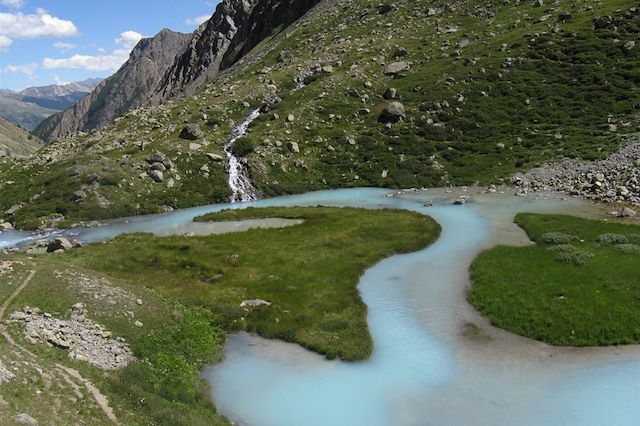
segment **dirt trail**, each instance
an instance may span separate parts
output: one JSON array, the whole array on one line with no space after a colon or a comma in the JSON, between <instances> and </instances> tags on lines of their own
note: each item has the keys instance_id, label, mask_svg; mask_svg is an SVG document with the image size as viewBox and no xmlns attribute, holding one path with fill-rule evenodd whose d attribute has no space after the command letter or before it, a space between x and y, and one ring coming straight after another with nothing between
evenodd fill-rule
<instances>
[{"instance_id":1,"label":"dirt trail","mask_svg":"<svg viewBox=\"0 0 640 426\"><path fill-rule=\"evenodd\" d=\"M90 381L82 376L77 370L58 364L55 365L61 372L65 373L82 384L92 396L98 405L110 421L117 425L119 423L111 407L110 407L108 398ZM37 359L37 356L27 349L16 343L7 331L5 325L1 323L9 306L29 284L33 279L37 271L36 269L31 269L21 284L4 302L0 307L0 334L4 337L8 344L24 353L33 359Z\"/></svg>"}]
</instances>

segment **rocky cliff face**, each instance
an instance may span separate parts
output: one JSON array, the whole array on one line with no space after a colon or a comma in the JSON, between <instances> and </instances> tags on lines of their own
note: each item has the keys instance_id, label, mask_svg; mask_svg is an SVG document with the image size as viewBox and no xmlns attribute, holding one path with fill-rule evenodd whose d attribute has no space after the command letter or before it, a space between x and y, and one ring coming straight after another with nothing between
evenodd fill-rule
<instances>
[{"instance_id":1,"label":"rocky cliff face","mask_svg":"<svg viewBox=\"0 0 640 426\"><path fill-rule=\"evenodd\" d=\"M187 49L165 76L154 97L165 98L182 93L189 95L207 79L214 76L220 71L233 65L266 38L278 31L285 29L321 1L319 0L224 0L217 8L212 18L201 26L195 33Z\"/></svg>"},{"instance_id":2,"label":"rocky cliff face","mask_svg":"<svg viewBox=\"0 0 640 426\"><path fill-rule=\"evenodd\" d=\"M159 103L166 99L182 94L190 94L206 80L216 75L220 70L231 66L266 38L292 24L321 0L224 0L217 7L214 15L191 35L180 34L165 30L153 38L144 40L134 49L128 62L112 77L102 82L94 92L70 109L45 120L34 132L43 139L50 140L78 132L103 127L117 117L135 108Z\"/></svg>"},{"instance_id":3,"label":"rocky cliff face","mask_svg":"<svg viewBox=\"0 0 640 426\"><path fill-rule=\"evenodd\" d=\"M120 115L130 110L144 105L148 105L150 97L154 90L158 81L175 61L176 57L184 50L191 36L186 34L178 33L165 29L154 37L141 40L131 53L129 60L124 64L116 74L100 83L96 89L88 96L82 99L70 109L46 119L33 132L45 140L51 140L78 132L102 127Z\"/></svg>"},{"instance_id":4,"label":"rocky cliff face","mask_svg":"<svg viewBox=\"0 0 640 426\"><path fill-rule=\"evenodd\" d=\"M202 81L218 72L223 58L239 29L245 25L254 7L260 0L225 0L220 3L211 19L201 25L194 34L187 48L168 71L159 85L154 96L159 99L175 96L183 90L197 86Z\"/></svg>"}]
</instances>

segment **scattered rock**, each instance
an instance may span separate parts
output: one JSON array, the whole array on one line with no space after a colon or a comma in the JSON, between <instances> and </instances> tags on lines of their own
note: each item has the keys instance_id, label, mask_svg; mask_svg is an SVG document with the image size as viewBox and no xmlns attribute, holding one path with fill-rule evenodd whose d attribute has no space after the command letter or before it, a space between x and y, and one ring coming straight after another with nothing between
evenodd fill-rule
<instances>
[{"instance_id":1,"label":"scattered rock","mask_svg":"<svg viewBox=\"0 0 640 426\"><path fill-rule=\"evenodd\" d=\"M164 154L160 152L155 152L146 159L147 162L151 164L156 163L163 163L168 160L168 159L165 154Z\"/></svg>"},{"instance_id":2,"label":"scattered rock","mask_svg":"<svg viewBox=\"0 0 640 426\"><path fill-rule=\"evenodd\" d=\"M222 155L211 153L207 153L206 155L209 160L215 162L222 162L224 161L224 157Z\"/></svg>"},{"instance_id":3,"label":"scattered rock","mask_svg":"<svg viewBox=\"0 0 640 426\"><path fill-rule=\"evenodd\" d=\"M183 128L180 134L180 138L188 140L197 140L203 136L203 133L198 124L192 123Z\"/></svg>"},{"instance_id":4,"label":"scattered rock","mask_svg":"<svg viewBox=\"0 0 640 426\"><path fill-rule=\"evenodd\" d=\"M83 190L78 190L73 193L73 201L76 203L81 203L85 201L87 197L87 193Z\"/></svg>"},{"instance_id":5,"label":"scattered rock","mask_svg":"<svg viewBox=\"0 0 640 426\"><path fill-rule=\"evenodd\" d=\"M625 146L619 151L611 155L607 159L589 162L582 162L572 159L563 160L557 163L544 165L523 174L516 174L511 181L522 191L557 191L592 200L611 203L622 203L634 205L640 205L640 169L637 164L640 160L640 142L632 142Z\"/></svg>"},{"instance_id":6,"label":"scattered rock","mask_svg":"<svg viewBox=\"0 0 640 426\"><path fill-rule=\"evenodd\" d=\"M20 311L14 312L9 318L9 322L24 324L24 334L27 341L34 343L41 341L67 351L70 358L87 362L99 368L107 370L122 368L135 359L128 346L124 342L122 338L112 339L111 334L102 326L93 322L86 317L87 312L82 304L77 303L70 310L70 320L64 320L58 319L47 313L41 313L40 309L27 307Z\"/></svg>"},{"instance_id":7,"label":"scattered rock","mask_svg":"<svg viewBox=\"0 0 640 426\"><path fill-rule=\"evenodd\" d=\"M405 106L401 103L396 101L388 104L381 114L378 120L383 123L397 123L403 119L406 115Z\"/></svg>"},{"instance_id":8,"label":"scattered rock","mask_svg":"<svg viewBox=\"0 0 640 426\"><path fill-rule=\"evenodd\" d=\"M298 143L294 142L289 142L287 146L288 146L289 151L290 151L293 153L300 153L300 151Z\"/></svg>"},{"instance_id":9,"label":"scattered rock","mask_svg":"<svg viewBox=\"0 0 640 426\"><path fill-rule=\"evenodd\" d=\"M22 413L17 415L14 418L14 422L18 424L33 426L37 426L39 422L29 415L25 413Z\"/></svg>"},{"instance_id":10,"label":"scattered rock","mask_svg":"<svg viewBox=\"0 0 640 426\"><path fill-rule=\"evenodd\" d=\"M271 306L271 303L264 300L259 299L255 299L253 300L245 300L241 302L240 307L245 308L251 308L266 307Z\"/></svg>"},{"instance_id":11,"label":"scattered rock","mask_svg":"<svg viewBox=\"0 0 640 426\"><path fill-rule=\"evenodd\" d=\"M620 218L632 218L637 216L637 212L627 207L625 208L619 212L617 216Z\"/></svg>"},{"instance_id":12,"label":"scattered rock","mask_svg":"<svg viewBox=\"0 0 640 426\"><path fill-rule=\"evenodd\" d=\"M466 204L469 200L469 197L464 195L459 197L454 201L454 205L462 205Z\"/></svg>"},{"instance_id":13,"label":"scattered rock","mask_svg":"<svg viewBox=\"0 0 640 426\"><path fill-rule=\"evenodd\" d=\"M15 374L14 374L6 368L2 362L0 360L0 384L3 383L7 383L15 379Z\"/></svg>"},{"instance_id":14,"label":"scattered rock","mask_svg":"<svg viewBox=\"0 0 640 426\"><path fill-rule=\"evenodd\" d=\"M410 70L411 67L408 61L399 61L399 62L395 62L387 65L384 69L384 74L394 76Z\"/></svg>"},{"instance_id":15,"label":"scattered rock","mask_svg":"<svg viewBox=\"0 0 640 426\"><path fill-rule=\"evenodd\" d=\"M389 100L393 100L397 98L397 90L394 88L389 88L385 91L384 98L384 99Z\"/></svg>"},{"instance_id":16,"label":"scattered rock","mask_svg":"<svg viewBox=\"0 0 640 426\"><path fill-rule=\"evenodd\" d=\"M46 247L48 253L53 253L61 251L66 251L72 249L73 245L68 239L63 237L59 237L49 242Z\"/></svg>"},{"instance_id":17,"label":"scattered rock","mask_svg":"<svg viewBox=\"0 0 640 426\"><path fill-rule=\"evenodd\" d=\"M156 170L151 170L148 174L154 181L158 183L163 182L164 178L164 176L163 172Z\"/></svg>"}]
</instances>

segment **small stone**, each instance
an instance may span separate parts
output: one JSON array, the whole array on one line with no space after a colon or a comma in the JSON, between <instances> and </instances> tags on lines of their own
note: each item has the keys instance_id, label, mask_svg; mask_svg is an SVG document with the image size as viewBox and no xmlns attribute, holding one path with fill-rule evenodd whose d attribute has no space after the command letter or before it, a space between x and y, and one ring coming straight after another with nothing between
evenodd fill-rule
<instances>
[{"instance_id":1,"label":"small stone","mask_svg":"<svg viewBox=\"0 0 640 426\"><path fill-rule=\"evenodd\" d=\"M138 327L140 328L144 326L144 324L138 320L134 322L134 326Z\"/></svg>"},{"instance_id":2,"label":"small stone","mask_svg":"<svg viewBox=\"0 0 640 426\"><path fill-rule=\"evenodd\" d=\"M22 413L17 415L14 418L14 422L18 424L33 426L37 426L39 422L29 415L25 413Z\"/></svg>"},{"instance_id":3,"label":"small stone","mask_svg":"<svg viewBox=\"0 0 640 426\"><path fill-rule=\"evenodd\" d=\"M222 162L224 161L224 157L222 155L211 153L207 153L206 155L209 160L213 162Z\"/></svg>"},{"instance_id":4,"label":"small stone","mask_svg":"<svg viewBox=\"0 0 640 426\"><path fill-rule=\"evenodd\" d=\"M300 153L300 151L298 143L294 142L289 142L287 146L288 146L289 151L290 151L293 153Z\"/></svg>"}]
</instances>

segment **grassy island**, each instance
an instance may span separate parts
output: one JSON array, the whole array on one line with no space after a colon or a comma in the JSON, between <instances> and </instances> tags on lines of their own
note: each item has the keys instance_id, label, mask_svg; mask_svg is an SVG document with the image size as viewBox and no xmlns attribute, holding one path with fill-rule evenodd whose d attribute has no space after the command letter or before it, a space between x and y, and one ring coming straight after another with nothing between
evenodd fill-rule
<instances>
[{"instance_id":1,"label":"grassy island","mask_svg":"<svg viewBox=\"0 0 640 426\"><path fill-rule=\"evenodd\" d=\"M555 345L576 346L596 346L640 343L640 227L557 215L521 214L516 217L516 223L526 231L536 245L525 247L498 246L480 255L472 265L471 272L474 284L468 295L469 301L495 325L518 334Z\"/></svg>"}]
</instances>

